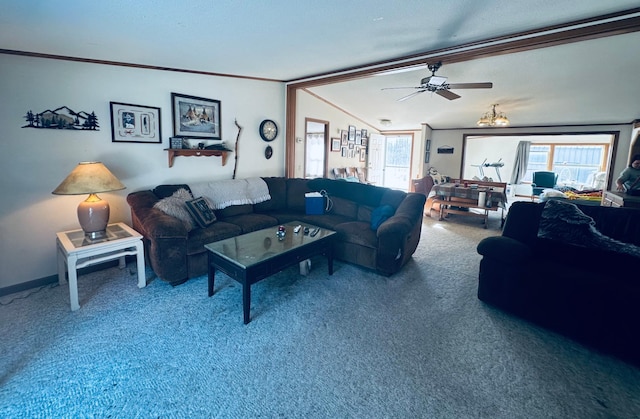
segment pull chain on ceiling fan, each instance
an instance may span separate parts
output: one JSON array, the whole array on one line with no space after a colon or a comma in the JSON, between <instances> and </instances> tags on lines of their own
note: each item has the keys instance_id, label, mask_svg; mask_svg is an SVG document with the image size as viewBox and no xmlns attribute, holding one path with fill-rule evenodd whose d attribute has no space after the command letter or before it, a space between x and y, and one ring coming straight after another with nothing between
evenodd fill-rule
<instances>
[{"instance_id":1,"label":"pull chain on ceiling fan","mask_svg":"<svg viewBox=\"0 0 640 419\"><path fill-rule=\"evenodd\" d=\"M382 90L399 89L415 89L416 91L397 100L399 101L403 101L411 98L421 93L428 92L435 93L447 99L452 100L460 98L461 96L449 90L452 89L469 89L492 88L493 84L491 82L471 83L455 83L451 84L447 83L447 77L437 76L435 74L442 65L442 61L436 62L438 63L428 65L428 69L432 72L432 75L421 79L420 86L408 87L396 87L382 88Z\"/></svg>"}]
</instances>

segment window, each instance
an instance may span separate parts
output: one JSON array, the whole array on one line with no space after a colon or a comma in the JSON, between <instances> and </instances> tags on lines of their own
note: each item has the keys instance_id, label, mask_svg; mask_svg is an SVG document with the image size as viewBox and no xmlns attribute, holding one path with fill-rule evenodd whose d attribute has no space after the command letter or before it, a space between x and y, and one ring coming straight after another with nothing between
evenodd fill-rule
<instances>
[{"instance_id":1,"label":"window","mask_svg":"<svg viewBox=\"0 0 640 419\"><path fill-rule=\"evenodd\" d=\"M605 159L608 153L608 144L545 144L537 143L531 145L527 171L523 181L531 182L533 171L551 171L558 174L558 185L569 186L579 189L582 187L591 185L596 174L605 171Z\"/></svg>"},{"instance_id":2,"label":"window","mask_svg":"<svg viewBox=\"0 0 640 419\"><path fill-rule=\"evenodd\" d=\"M410 179L411 156L412 146L412 137L407 135L401 136L386 136L384 186L396 189L407 191Z\"/></svg>"}]
</instances>

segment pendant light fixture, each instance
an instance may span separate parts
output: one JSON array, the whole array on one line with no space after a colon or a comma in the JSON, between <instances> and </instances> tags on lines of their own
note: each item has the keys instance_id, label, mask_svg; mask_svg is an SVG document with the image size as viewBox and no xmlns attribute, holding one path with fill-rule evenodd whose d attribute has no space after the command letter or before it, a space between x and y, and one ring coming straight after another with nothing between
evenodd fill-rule
<instances>
[{"instance_id":1,"label":"pendant light fixture","mask_svg":"<svg viewBox=\"0 0 640 419\"><path fill-rule=\"evenodd\" d=\"M497 112L496 108L499 104L492 104L492 110L487 112L477 121L477 125L481 127L504 127L510 124L509 120L506 115L502 112Z\"/></svg>"}]
</instances>

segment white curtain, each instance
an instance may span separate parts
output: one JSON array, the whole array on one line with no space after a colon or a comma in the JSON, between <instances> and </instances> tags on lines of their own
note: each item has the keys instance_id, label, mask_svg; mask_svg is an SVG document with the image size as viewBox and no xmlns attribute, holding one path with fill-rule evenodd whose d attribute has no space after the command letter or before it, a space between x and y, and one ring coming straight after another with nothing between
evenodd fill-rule
<instances>
[{"instance_id":1,"label":"white curtain","mask_svg":"<svg viewBox=\"0 0 640 419\"><path fill-rule=\"evenodd\" d=\"M517 148L514 163L513 169L510 182L513 185L517 185L524 177L526 173L529 157L531 142L529 141L520 141Z\"/></svg>"}]
</instances>

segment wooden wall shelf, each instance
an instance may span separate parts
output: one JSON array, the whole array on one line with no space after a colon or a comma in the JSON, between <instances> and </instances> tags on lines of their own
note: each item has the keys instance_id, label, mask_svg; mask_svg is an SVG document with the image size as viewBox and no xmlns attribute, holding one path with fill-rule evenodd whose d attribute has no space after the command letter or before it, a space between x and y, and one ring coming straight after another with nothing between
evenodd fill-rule
<instances>
[{"instance_id":1,"label":"wooden wall shelf","mask_svg":"<svg viewBox=\"0 0 640 419\"><path fill-rule=\"evenodd\" d=\"M174 159L177 156L198 156L196 157L205 156L222 156L222 166L225 166L227 159L229 151L223 150L217 150L195 149L173 149L169 148L165 149L168 153L168 157L169 167L172 168Z\"/></svg>"}]
</instances>

